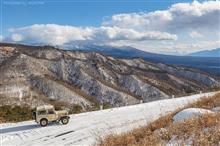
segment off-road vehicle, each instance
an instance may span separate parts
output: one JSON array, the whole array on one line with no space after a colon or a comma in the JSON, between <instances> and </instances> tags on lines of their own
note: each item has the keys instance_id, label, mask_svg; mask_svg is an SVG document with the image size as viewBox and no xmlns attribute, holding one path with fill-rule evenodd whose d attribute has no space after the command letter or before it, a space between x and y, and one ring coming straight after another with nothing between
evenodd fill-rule
<instances>
[{"instance_id":1,"label":"off-road vehicle","mask_svg":"<svg viewBox=\"0 0 220 146\"><path fill-rule=\"evenodd\" d=\"M34 117L36 122L39 123L40 123L40 125L44 127L45 125L46 127L49 122L61 122L63 124L68 124L70 117L68 115L68 110L64 110L56 111L54 107L55 106L47 105L43 105L45 106L40 106L36 107L36 111L33 112Z\"/></svg>"}]
</instances>

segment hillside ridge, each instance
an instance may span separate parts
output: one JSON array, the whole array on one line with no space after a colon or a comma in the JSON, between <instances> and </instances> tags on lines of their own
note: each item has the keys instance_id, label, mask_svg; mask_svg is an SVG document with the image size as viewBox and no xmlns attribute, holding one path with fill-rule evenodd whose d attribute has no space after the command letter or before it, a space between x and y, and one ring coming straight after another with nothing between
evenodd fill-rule
<instances>
[{"instance_id":1,"label":"hillside ridge","mask_svg":"<svg viewBox=\"0 0 220 146\"><path fill-rule=\"evenodd\" d=\"M197 93L201 91L210 91L220 88L220 82L218 77L196 69L175 65L168 65L161 63L150 62L140 58L127 59L109 56L94 52L88 52L64 50L49 46L31 46L15 44L2 44L0 46L0 95L1 105L25 105L34 106L42 104L50 103L50 101L65 102L69 106L73 104L79 105L86 110L103 103L111 107L121 106L157 100L170 98L174 95L175 97L190 94ZM45 99L39 98L43 95Z\"/></svg>"}]
</instances>

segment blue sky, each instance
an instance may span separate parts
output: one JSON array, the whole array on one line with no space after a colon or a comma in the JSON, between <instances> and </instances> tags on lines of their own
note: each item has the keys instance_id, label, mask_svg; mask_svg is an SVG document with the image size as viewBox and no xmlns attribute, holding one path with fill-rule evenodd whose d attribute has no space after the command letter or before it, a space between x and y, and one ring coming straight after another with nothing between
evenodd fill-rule
<instances>
[{"instance_id":1,"label":"blue sky","mask_svg":"<svg viewBox=\"0 0 220 146\"><path fill-rule=\"evenodd\" d=\"M206 1L195 1L197 2L183 0L179 1L171 0L89 0L37 0L33 1L23 0L1 0L1 14L2 18L1 35L5 41L9 41L31 43L33 42L49 44L54 44L51 42L60 42L54 45L62 45L66 43L70 43L76 41L91 41L98 44L104 44L120 46L121 45L129 45L146 51L170 54L181 54L204 49L212 49L219 46L219 27L215 24L219 24L219 19L212 19L213 22L207 22L213 15L213 18L219 16L219 9L214 6L215 5L219 6L219 1L210 3ZM185 15L182 19L174 20L178 18L173 16L180 13L178 9L183 9L181 16ZM199 43L204 45L198 46L191 46ZM179 21L186 19L183 23ZM189 9L191 11L186 11L185 9ZM200 19L196 17L205 17ZM191 23L185 23L189 20ZM191 12L193 16L189 16ZM54 36L50 40L50 36ZM178 3L182 4L179 7ZM40 39L45 36L45 39ZM171 13L172 18L169 17ZM208 30L210 26L212 29ZM202 29L204 32L200 33ZM158 13L159 10L163 11ZM158 24L163 24L162 26Z\"/></svg>"},{"instance_id":2,"label":"blue sky","mask_svg":"<svg viewBox=\"0 0 220 146\"><path fill-rule=\"evenodd\" d=\"M104 18L116 14L124 13L141 12L148 12L158 10L162 10L168 8L171 4L176 3L174 0L136 0L123 0L120 1L116 0L66 0L68 1L62 0L55 0L51 1L43 0L38 1L38 0L32 1L34 0L3 0L3 29L7 34L7 29L14 27L20 27L35 24L44 24L51 23L63 25L86 26L99 26ZM36 3L29 3L34 2Z\"/></svg>"}]
</instances>

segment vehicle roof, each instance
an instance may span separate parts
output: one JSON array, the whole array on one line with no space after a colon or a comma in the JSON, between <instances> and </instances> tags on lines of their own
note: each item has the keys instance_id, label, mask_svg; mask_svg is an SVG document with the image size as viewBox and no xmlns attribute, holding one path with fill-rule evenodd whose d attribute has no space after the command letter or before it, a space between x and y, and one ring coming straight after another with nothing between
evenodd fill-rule
<instances>
[{"instance_id":1,"label":"vehicle roof","mask_svg":"<svg viewBox=\"0 0 220 146\"><path fill-rule=\"evenodd\" d=\"M41 106L38 106L36 109L37 111L42 110L54 109L54 106L50 105L45 105Z\"/></svg>"}]
</instances>

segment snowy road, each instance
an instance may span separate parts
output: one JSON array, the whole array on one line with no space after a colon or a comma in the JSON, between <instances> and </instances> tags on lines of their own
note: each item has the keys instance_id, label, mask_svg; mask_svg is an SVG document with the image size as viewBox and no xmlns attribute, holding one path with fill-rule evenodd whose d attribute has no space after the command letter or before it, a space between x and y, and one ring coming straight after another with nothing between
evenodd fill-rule
<instances>
[{"instance_id":1,"label":"snowy road","mask_svg":"<svg viewBox=\"0 0 220 146\"><path fill-rule=\"evenodd\" d=\"M107 134L114 132L124 132L145 124L153 121L160 117L176 110L186 105L195 101L204 96L210 96L215 94L216 92L207 93L173 99L163 100L153 102L130 106L99 111L84 113L75 115L71 115L70 123L67 125L55 124L51 124L46 127L41 127L33 121L27 121L14 124L6 123L8 124L1 124L1 146L12 145L22 146L43 145L66 145L64 146L73 145L86 145L94 145L98 138Z\"/></svg>"}]
</instances>

